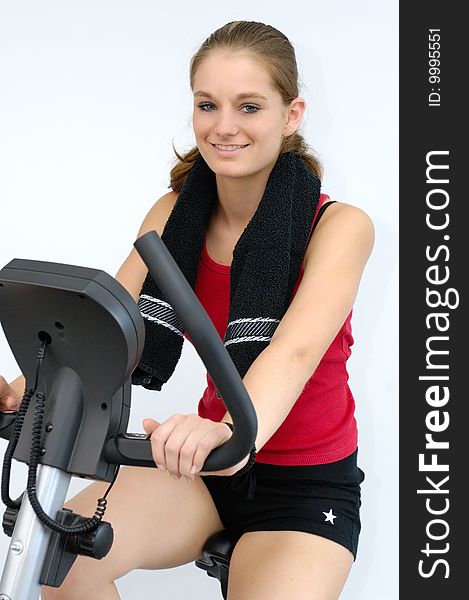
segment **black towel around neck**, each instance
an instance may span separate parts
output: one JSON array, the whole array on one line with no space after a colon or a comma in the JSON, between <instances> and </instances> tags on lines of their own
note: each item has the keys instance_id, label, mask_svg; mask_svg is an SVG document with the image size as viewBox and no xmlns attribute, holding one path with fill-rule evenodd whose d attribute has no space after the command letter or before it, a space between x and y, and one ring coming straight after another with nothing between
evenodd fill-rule
<instances>
[{"instance_id":1,"label":"black towel around neck","mask_svg":"<svg viewBox=\"0 0 469 600\"><path fill-rule=\"evenodd\" d=\"M269 343L275 330L288 307L304 256L312 222L320 198L320 182L298 154L287 152L279 156L269 176L264 193L256 211L235 246L230 274L230 306L224 344L242 378L255 359ZM162 233L161 238L194 291L200 257L212 211L217 200L216 175L199 155L188 175ZM144 350L139 364L132 374L132 383L154 390L160 390L172 375L181 355L184 338L184 326L148 272L141 291L138 305L144 320L146 333Z\"/></svg>"}]
</instances>

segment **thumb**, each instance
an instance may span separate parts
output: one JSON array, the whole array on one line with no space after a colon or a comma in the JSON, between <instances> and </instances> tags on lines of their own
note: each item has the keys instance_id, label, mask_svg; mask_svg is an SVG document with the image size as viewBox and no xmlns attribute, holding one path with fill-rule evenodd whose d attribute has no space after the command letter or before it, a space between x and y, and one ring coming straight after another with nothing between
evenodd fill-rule
<instances>
[{"instance_id":1,"label":"thumb","mask_svg":"<svg viewBox=\"0 0 469 600\"><path fill-rule=\"evenodd\" d=\"M156 430L160 425L160 423L155 420L150 418L147 418L143 420L143 428L147 435L151 435L155 429Z\"/></svg>"}]
</instances>

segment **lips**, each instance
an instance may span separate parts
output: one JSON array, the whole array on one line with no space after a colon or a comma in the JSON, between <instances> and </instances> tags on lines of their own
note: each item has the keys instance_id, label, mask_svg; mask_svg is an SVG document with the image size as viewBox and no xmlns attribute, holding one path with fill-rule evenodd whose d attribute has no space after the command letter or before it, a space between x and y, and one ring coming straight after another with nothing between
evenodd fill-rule
<instances>
[{"instance_id":1,"label":"lips","mask_svg":"<svg viewBox=\"0 0 469 600\"><path fill-rule=\"evenodd\" d=\"M240 145L236 144L226 145L215 144L211 143L214 150L219 156L226 157L236 156L242 152L246 148L250 145L248 144Z\"/></svg>"},{"instance_id":2,"label":"lips","mask_svg":"<svg viewBox=\"0 0 469 600\"><path fill-rule=\"evenodd\" d=\"M246 147L249 144L232 144L228 145L216 144L211 144L217 148L217 149L225 151L231 151Z\"/></svg>"}]
</instances>

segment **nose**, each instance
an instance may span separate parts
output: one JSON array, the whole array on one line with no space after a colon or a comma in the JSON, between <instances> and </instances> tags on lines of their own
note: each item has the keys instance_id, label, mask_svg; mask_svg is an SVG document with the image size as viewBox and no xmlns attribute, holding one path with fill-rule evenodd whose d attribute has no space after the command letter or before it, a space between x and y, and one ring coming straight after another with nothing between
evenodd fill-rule
<instances>
[{"instance_id":1,"label":"nose","mask_svg":"<svg viewBox=\"0 0 469 600\"><path fill-rule=\"evenodd\" d=\"M217 117L214 130L216 135L222 138L226 136L234 136L238 134L239 130L239 126L237 120L237 115L233 111L220 109L217 114Z\"/></svg>"}]
</instances>

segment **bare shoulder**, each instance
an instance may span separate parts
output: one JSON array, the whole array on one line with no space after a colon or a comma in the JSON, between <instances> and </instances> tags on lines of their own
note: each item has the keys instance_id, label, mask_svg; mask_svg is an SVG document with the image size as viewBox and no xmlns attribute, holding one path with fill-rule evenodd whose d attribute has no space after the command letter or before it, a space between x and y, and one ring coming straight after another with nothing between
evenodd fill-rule
<instances>
[{"instance_id":1,"label":"bare shoulder","mask_svg":"<svg viewBox=\"0 0 469 600\"><path fill-rule=\"evenodd\" d=\"M331 250L335 246L342 244L344 248L354 249L362 252L368 256L374 246L375 232L373 222L367 213L358 207L338 201L330 205L324 213L311 238L305 254L305 264L322 249Z\"/></svg>"},{"instance_id":2,"label":"bare shoulder","mask_svg":"<svg viewBox=\"0 0 469 600\"><path fill-rule=\"evenodd\" d=\"M351 205L338 202L330 205L324 213L312 235L307 249L308 257L305 261L305 269L295 296L277 328L272 340L291 348L298 354L309 359L312 373L344 323L354 304L363 272L372 249L374 237L374 229L370 217L362 210Z\"/></svg>"},{"instance_id":3,"label":"bare shoulder","mask_svg":"<svg viewBox=\"0 0 469 600\"><path fill-rule=\"evenodd\" d=\"M161 234L174 206L174 205L179 195L175 191L170 191L158 199L149 210L143 221L138 233L138 237L152 230L156 230L159 235Z\"/></svg>"},{"instance_id":4,"label":"bare shoulder","mask_svg":"<svg viewBox=\"0 0 469 600\"><path fill-rule=\"evenodd\" d=\"M130 253L119 269L115 277L127 290L137 302L144 281L148 272L147 267L134 247L132 247ZM171 191L164 195L156 201L145 216L135 239L137 239L146 233L153 230L161 235L173 208L178 196L176 192Z\"/></svg>"},{"instance_id":5,"label":"bare shoulder","mask_svg":"<svg viewBox=\"0 0 469 600\"><path fill-rule=\"evenodd\" d=\"M355 206L342 202L336 201L327 208L317 226L316 231L320 231L327 223L329 228L334 227L340 228L345 227L350 230L358 229L362 232L367 231L374 234L374 228L372 220L366 212Z\"/></svg>"}]
</instances>

